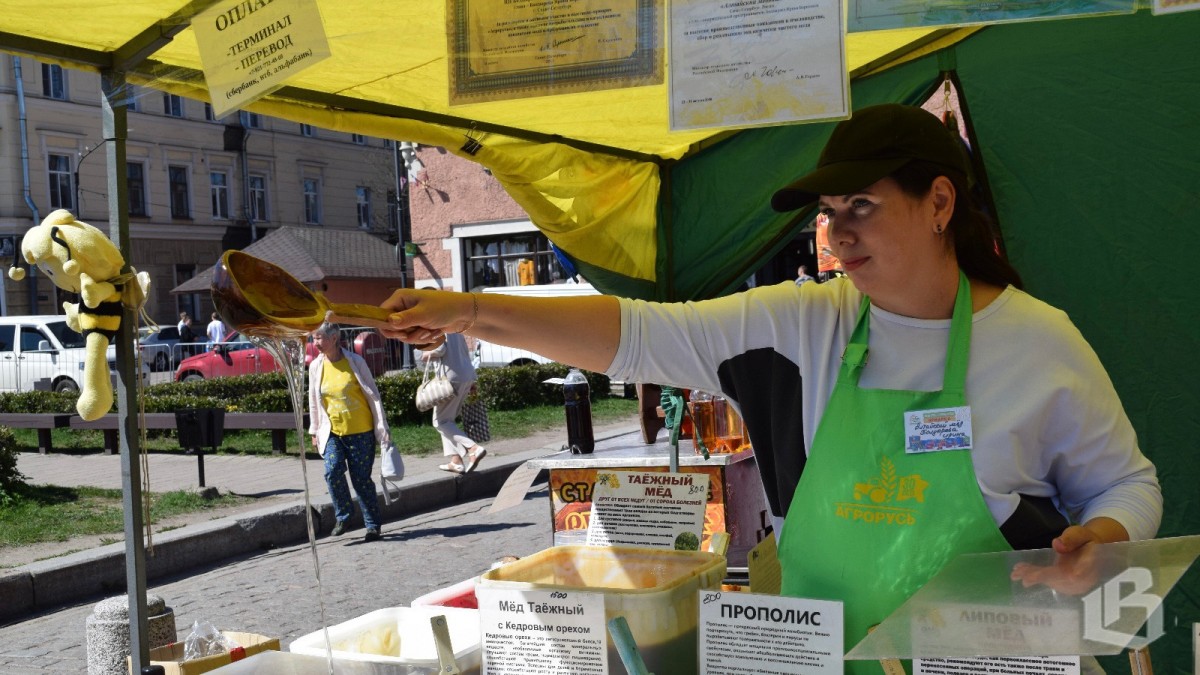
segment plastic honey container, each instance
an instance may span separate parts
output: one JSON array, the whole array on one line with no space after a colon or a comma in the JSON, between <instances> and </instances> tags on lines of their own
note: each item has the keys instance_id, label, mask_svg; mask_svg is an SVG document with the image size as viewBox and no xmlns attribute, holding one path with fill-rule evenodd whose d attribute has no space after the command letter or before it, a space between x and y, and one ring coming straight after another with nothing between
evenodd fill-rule
<instances>
[{"instance_id":1,"label":"plastic honey container","mask_svg":"<svg viewBox=\"0 0 1200 675\"><path fill-rule=\"evenodd\" d=\"M445 616L456 662L462 673L478 673L481 663L481 636L478 610L443 606L416 606L380 609L327 628L334 660L373 663L376 675L437 673L439 664L430 619L439 615ZM325 631L319 630L298 638L289 645L291 653L326 657Z\"/></svg>"},{"instance_id":2,"label":"plastic honey container","mask_svg":"<svg viewBox=\"0 0 1200 675\"><path fill-rule=\"evenodd\" d=\"M572 590L604 593L606 622L617 616L624 616L647 668L654 673L698 673L697 657L698 589L719 589L726 573L726 558L712 553L679 551L616 546L610 547L568 545L550 548L484 573L477 586L514 590ZM626 672L610 639L608 643L609 670L613 673Z\"/></svg>"}]
</instances>

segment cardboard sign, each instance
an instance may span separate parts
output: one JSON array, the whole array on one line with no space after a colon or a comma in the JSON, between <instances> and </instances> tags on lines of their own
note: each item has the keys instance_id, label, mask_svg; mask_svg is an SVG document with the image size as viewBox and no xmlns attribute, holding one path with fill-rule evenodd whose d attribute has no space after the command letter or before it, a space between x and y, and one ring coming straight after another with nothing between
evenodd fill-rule
<instances>
[{"instance_id":1,"label":"cardboard sign","mask_svg":"<svg viewBox=\"0 0 1200 675\"><path fill-rule=\"evenodd\" d=\"M331 56L319 10L315 0L236 0L217 4L192 20L214 116L220 118L284 85L289 78Z\"/></svg>"},{"instance_id":2,"label":"cardboard sign","mask_svg":"<svg viewBox=\"0 0 1200 675\"><path fill-rule=\"evenodd\" d=\"M602 472L597 474L588 529L587 545L623 545L691 551L699 551L709 484L708 475L692 473L622 471Z\"/></svg>"}]
</instances>

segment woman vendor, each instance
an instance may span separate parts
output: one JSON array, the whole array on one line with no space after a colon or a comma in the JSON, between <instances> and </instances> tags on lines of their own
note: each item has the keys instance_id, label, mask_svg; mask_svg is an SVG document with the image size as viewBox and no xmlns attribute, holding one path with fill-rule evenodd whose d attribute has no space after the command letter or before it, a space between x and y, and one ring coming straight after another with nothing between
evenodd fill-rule
<instances>
[{"instance_id":1,"label":"woman vendor","mask_svg":"<svg viewBox=\"0 0 1200 675\"><path fill-rule=\"evenodd\" d=\"M703 302L664 304L607 297L544 298L398 291L383 305L394 311L392 336L419 343L456 330L624 379L720 392L737 404L747 425L771 508L784 519L779 546L784 595L844 601L846 647L851 647L951 559L963 553L1051 547L1065 554L1093 544L1154 537L1163 503L1154 467L1139 450L1133 428L1099 359L1065 314L1023 292L1018 273L998 254L987 219L972 202L967 157L958 138L929 113L913 106L885 105L863 109L835 127L814 171L775 193L772 206L782 212L816 204L829 221L830 244L847 275L821 284L782 283ZM850 672L878 672L878 664L851 662Z\"/></svg>"}]
</instances>

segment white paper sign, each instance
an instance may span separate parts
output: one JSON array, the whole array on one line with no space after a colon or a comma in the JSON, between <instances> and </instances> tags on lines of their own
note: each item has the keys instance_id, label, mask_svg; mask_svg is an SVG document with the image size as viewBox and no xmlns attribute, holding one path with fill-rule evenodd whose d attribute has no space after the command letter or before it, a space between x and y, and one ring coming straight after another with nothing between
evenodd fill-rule
<instances>
[{"instance_id":1,"label":"white paper sign","mask_svg":"<svg viewBox=\"0 0 1200 675\"><path fill-rule=\"evenodd\" d=\"M487 512L491 514L516 506L523 502L527 493L540 473L542 469L531 465L531 462L525 462L510 474L494 499Z\"/></svg>"},{"instance_id":2,"label":"white paper sign","mask_svg":"<svg viewBox=\"0 0 1200 675\"><path fill-rule=\"evenodd\" d=\"M909 454L916 454L952 450L971 450L973 436L970 405L961 407L907 411L903 413L905 433L905 451Z\"/></svg>"},{"instance_id":3,"label":"white paper sign","mask_svg":"<svg viewBox=\"0 0 1200 675\"><path fill-rule=\"evenodd\" d=\"M608 671L604 594L575 591L525 591L501 589L479 585L476 589L482 636L483 673L490 675L555 675L568 672L589 675L605 675Z\"/></svg>"},{"instance_id":4,"label":"white paper sign","mask_svg":"<svg viewBox=\"0 0 1200 675\"><path fill-rule=\"evenodd\" d=\"M705 507L709 488L709 478L706 474L622 471L599 471L596 476L586 543L595 546L624 545L691 551L698 551L702 533Z\"/></svg>"},{"instance_id":5,"label":"white paper sign","mask_svg":"<svg viewBox=\"0 0 1200 675\"><path fill-rule=\"evenodd\" d=\"M1080 675L1080 658L1076 656L1059 656L1055 657L1021 657L969 659L965 658L945 659L913 659L914 675L990 675L1000 673L1011 675Z\"/></svg>"},{"instance_id":6,"label":"white paper sign","mask_svg":"<svg viewBox=\"0 0 1200 675\"><path fill-rule=\"evenodd\" d=\"M235 0L220 3L195 17L192 21L214 115L219 118L284 85L288 78L329 57L330 52L316 0Z\"/></svg>"},{"instance_id":7,"label":"white paper sign","mask_svg":"<svg viewBox=\"0 0 1200 675\"><path fill-rule=\"evenodd\" d=\"M1193 626L1194 633L1193 637L1194 659L1194 672L1196 675L1200 675L1200 623L1194 623Z\"/></svg>"},{"instance_id":8,"label":"white paper sign","mask_svg":"<svg viewBox=\"0 0 1200 675\"><path fill-rule=\"evenodd\" d=\"M842 675L843 669L843 605L839 602L735 592L729 593L701 590L699 627L700 671L701 675L743 675L747 673L775 674L802 673Z\"/></svg>"},{"instance_id":9,"label":"white paper sign","mask_svg":"<svg viewBox=\"0 0 1200 675\"><path fill-rule=\"evenodd\" d=\"M670 4L670 106L672 130L780 124L804 120L844 118L849 115L848 84L843 27L843 10L841 0L765 0L718 2L707 0L674 0Z\"/></svg>"}]
</instances>

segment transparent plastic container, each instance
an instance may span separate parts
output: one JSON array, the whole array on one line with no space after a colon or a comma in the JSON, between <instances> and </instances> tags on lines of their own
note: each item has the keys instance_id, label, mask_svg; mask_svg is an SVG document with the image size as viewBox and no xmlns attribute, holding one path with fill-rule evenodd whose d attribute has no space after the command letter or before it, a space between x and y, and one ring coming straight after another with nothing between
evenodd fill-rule
<instances>
[{"instance_id":1,"label":"transparent plastic container","mask_svg":"<svg viewBox=\"0 0 1200 675\"><path fill-rule=\"evenodd\" d=\"M629 547L557 546L483 573L477 586L517 590L550 590L563 589L604 593L606 621L624 615L641 655L652 673L698 673L697 657L698 589L719 589L726 572L726 558L715 554ZM624 669L610 638L608 645L610 672L623 673Z\"/></svg>"}]
</instances>

